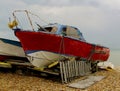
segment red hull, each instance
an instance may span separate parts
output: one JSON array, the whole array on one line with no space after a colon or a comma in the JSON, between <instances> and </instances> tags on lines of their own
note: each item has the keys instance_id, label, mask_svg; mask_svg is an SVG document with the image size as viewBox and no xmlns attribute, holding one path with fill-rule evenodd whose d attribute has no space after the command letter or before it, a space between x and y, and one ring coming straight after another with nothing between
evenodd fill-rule
<instances>
[{"instance_id":1,"label":"red hull","mask_svg":"<svg viewBox=\"0 0 120 91\"><path fill-rule=\"evenodd\" d=\"M63 37L59 35L46 33L41 32L21 31L15 31L15 34L19 39L23 47L24 51L46 51L62 54L72 56L76 56L90 60L94 61L98 60L101 61L106 61L108 59L110 50L108 50L110 49L99 45L92 44L78 40L72 39L73 38Z\"/></svg>"}]
</instances>

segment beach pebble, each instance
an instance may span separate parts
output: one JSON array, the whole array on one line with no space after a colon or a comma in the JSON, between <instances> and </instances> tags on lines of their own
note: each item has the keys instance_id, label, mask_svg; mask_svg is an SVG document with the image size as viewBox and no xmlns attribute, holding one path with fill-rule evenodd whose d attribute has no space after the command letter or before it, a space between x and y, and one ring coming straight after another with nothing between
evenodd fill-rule
<instances>
[{"instance_id":1,"label":"beach pebble","mask_svg":"<svg viewBox=\"0 0 120 91\"><path fill-rule=\"evenodd\" d=\"M106 77L102 80L97 82L91 86L83 90L75 88L71 88L66 85L68 84L63 84L60 82L45 78L41 77L30 76L20 75L13 73L6 73L0 72L0 91L120 91L120 85L119 87L120 81L120 72L119 72L115 70L110 71L102 70L93 74L89 74L92 75L100 76L104 76ZM74 80L80 80L82 77L78 78ZM120 69L119 67L116 69Z\"/></svg>"}]
</instances>

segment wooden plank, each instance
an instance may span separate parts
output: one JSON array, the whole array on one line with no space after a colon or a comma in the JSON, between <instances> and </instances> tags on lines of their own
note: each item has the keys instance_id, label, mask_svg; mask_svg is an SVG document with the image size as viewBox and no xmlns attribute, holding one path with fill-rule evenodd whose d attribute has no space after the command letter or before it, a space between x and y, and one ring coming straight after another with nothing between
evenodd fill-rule
<instances>
[{"instance_id":1,"label":"wooden plank","mask_svg":"<svg viewBox=\"0 0 120 91\"><path fill-rule=\"evenodd\" d=\"M60 74L60 73L52 71L53 70L47 69L41 70L40 68L36 69L36 68L37 67L33 68L28 67L28 69L36 70L37 71L46 73L55 75L59 76Z\"/></svg>"},{"instance_id":2,"label":"wooden plank","mask_svg":"<svg viewBox=\"0 0 120 91\"><path fill-rule=\"evenodd\" d=\"M13 65L18 65L23 66L34 67L31 63L27 62L22 62L24 63L15 62L9 61L6 63L9 63Z\"/></svg>"}]
</instances>

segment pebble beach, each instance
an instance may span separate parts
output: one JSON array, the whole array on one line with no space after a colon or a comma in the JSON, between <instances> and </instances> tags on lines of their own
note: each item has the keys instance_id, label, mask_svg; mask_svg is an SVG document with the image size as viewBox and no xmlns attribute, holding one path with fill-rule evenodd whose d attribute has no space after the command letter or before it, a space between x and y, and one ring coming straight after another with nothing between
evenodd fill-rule
<instances>
[{"instance_id":1,"label":"pebble beach","mask_svg":"<svg viewBox=\"0 0 120 91\"><path fill-rule=\"evenodd\" d=\"M120 67L116 67L115 69L105 70L101 70L95 73L89 75L100 76L98 75L105 76L105 78L89 87L83 90L81 89L74 88L68 87L68 84L63 84L60 82L50 79L49 79L42 77L30 76L22 75L14 73L8 72L0 72L0 91L120 91ZM81 77L75 80L75 81L79 80L83 77Z\"/></svg>"}]
</instances>

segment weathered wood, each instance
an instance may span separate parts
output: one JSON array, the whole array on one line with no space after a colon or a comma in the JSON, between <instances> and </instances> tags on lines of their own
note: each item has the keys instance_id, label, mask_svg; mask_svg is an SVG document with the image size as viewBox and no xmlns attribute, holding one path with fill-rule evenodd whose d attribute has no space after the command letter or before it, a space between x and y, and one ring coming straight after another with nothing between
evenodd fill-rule
<instances>
[{"instance_id":1,"label":"weathered wood","mask_svg":"<svg viewBox=\"0 0 120 91\"><path fill-rule=\"evenodd\" d=\"M16 65L29 67L33 67L33 65L31 63L27 62L22 63L9 61L6 63L9 63L13 65Z\"/></svg>"},{"instance_id":2,"label":"weathered wood","mask_svg":"<svg viewBox=\"0 0 120 91\"><path fill-rule=\"evenodd\" d=\"M59 76L61 74L59 72L55 72L50 69L39 70L39 67L37 70L35 66L35 68L28 67L28 69L34 70L45 73L51 74Z\"/></svg>"}]
</instances>

